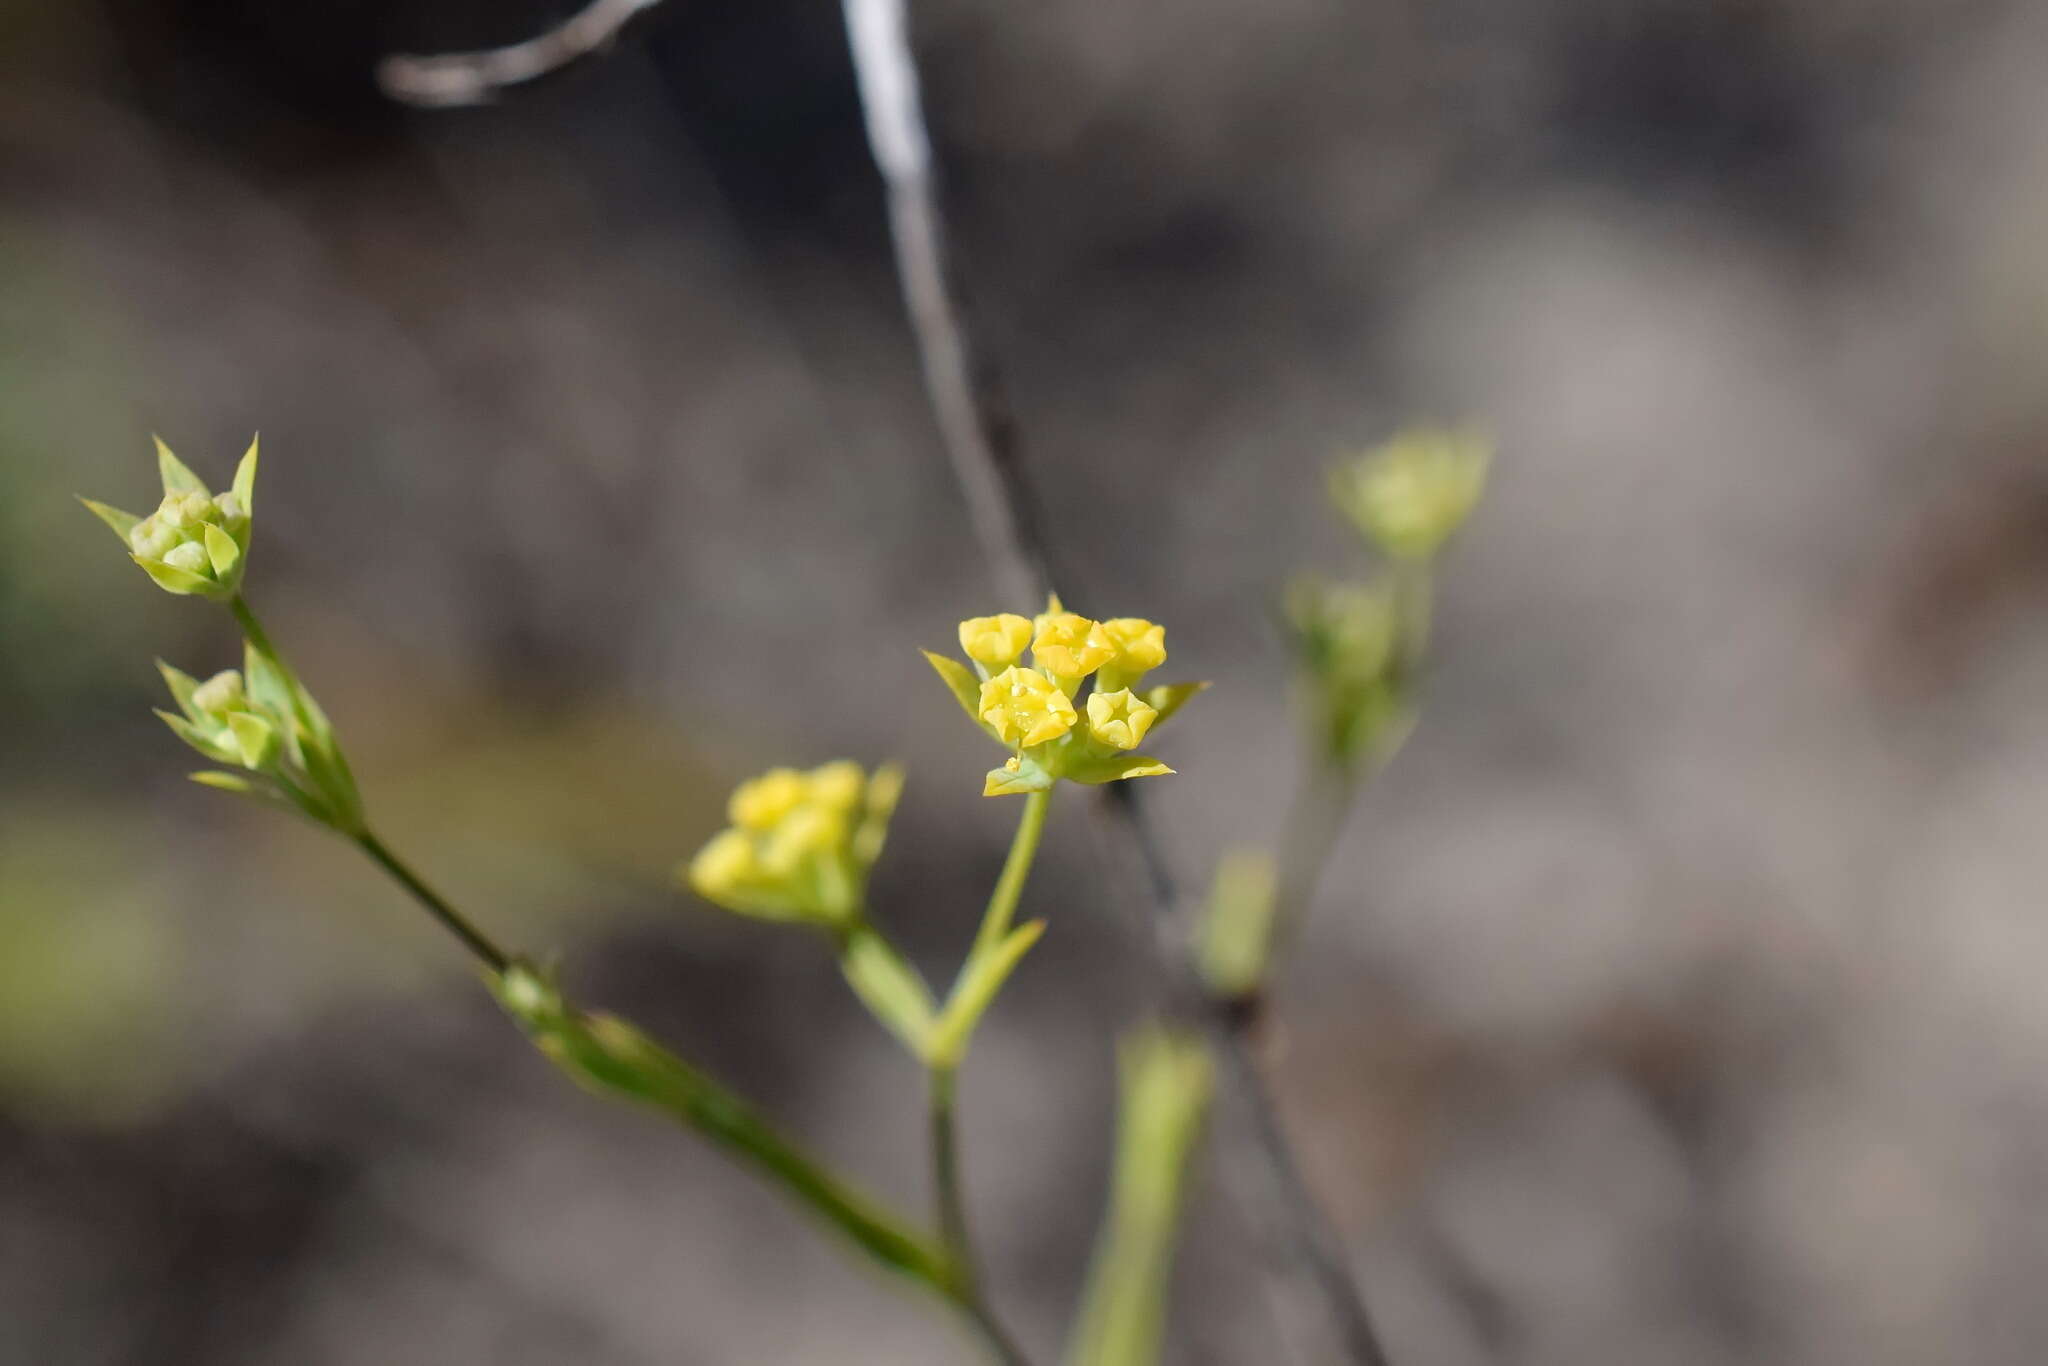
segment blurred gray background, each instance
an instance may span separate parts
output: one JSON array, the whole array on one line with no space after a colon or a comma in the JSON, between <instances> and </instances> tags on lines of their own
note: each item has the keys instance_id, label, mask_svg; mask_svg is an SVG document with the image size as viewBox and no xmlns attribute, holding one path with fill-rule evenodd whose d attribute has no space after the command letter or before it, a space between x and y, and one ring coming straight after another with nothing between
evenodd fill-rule
<instances>
[{"instance_id":1,"label":"blurred gray background","mask_svg":"<svg viewBox=\"0 0 2048 1366\"><path fill-rule=\"evenodd\" d=\"M1297 567L1347 572L1356 552L1320 500L1324 466L1415 417L1485 417L1502 439L1493 492L1447 566L1424 725L1358 813L1283 993L1274 1052L1286 1109L1400 1363L2038 1363L2048 1349L2048 621L2048 11L2013 2L933 1L912 6L961 260L1010 388L1057 553L1100 598L1077 608L1166 621L1172 674L1219 681L1159 747L1180 773L1149 791L1184 879L1202 881L1219 845L1267 840L1296 761L1272 596ZM773 763L900 756L913 778L878 888L882 914L935 974L963 950L1015 810L975 795L989 755L915 654L995 603L921 399L835 4L670 0L605 56L477 111L400 111L370 83L379 55L513 41L567 14L559 3L5 0L0 27L0 1362L64 1366L959 1362L967 1345L691 1140L575 1093L529 1052L423 917L332 841L181 781L192 760L153 720L155 654L201 674L234 662L223 614L154 592L70 496L148 508L151 430L217 480L259 427L266 453L251 595L341 726L381 827L434 879L509 940L564 948L571 986L710 1065L880 1190L921 1200L919 1077L849 999L816 941L721 917L666 886L738 776ZM1081 1279L1105 1176L1114 1032L1135 1012L1130 924L1086 861L1086 804L1065 803L1027 899L1053 926L981 1036L964 1087L969 1174L998 1297L1047 1360ZM1239 1222L1204 1179L1177 1279L1175 1363L1285 1361Z\"/></svg>"}]
</instances>

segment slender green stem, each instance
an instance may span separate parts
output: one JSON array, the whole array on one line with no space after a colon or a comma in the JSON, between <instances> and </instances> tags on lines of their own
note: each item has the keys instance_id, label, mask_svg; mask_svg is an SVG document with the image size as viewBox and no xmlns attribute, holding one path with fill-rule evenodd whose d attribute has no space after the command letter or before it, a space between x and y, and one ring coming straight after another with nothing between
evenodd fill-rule
<instances>
[{"instance_id":1,"label":"slender green stem","mask_svg":"<svg viewBox=\"0 0 2048 1366\"><path fill-rule=\"evenodd\" d=\"M955 1123L955 1071L950 1067L933 1067L929 1073L929 1132L936 1214L942 1240L957 1261L960 1278L971 1287L978 1284L979 1274L967 1225Z\"/></svg>"},{"instance_id":2,"label":"slender green stem","mask_svg":"<svg viewBox=\"0 0 2048 1366\"><path fill-rule=\"evenodd\" d=\"M474 925L400 859L373 833L366 829L350 836L354 842L464 945L477 958L495 973L503 974L512 962L511 956Z\"/></svg>"},{"instance_id":3,"label":"slender green stem","mask_svg":"<svg viewBox=\"0 0 2048 1366\"><path fill-rule=\"evenodd\" d=\"M1026 794L1024 808L1007 857L989 901L972 950L971 961L990 950L1007 936L1039 846L1051 797L1051 789L1044 789Z\"/></svg>"}]
</instances>

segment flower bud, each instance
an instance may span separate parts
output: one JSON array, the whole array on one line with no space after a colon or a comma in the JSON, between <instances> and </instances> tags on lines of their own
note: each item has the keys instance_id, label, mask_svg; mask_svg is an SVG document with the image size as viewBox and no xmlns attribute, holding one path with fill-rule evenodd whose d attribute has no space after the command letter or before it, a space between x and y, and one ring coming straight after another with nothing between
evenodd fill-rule
<instances>
[{"instance_id":1,"label":"flower bud","mask_svg":"<svg viewBox=\"0 0 2048 1366\"><path fill-rule=\"evenodd\" d=\"M1103 621L1100 628L1115 650L1112 657L1101 665L1097 673L1095 686L1098 691L1115 691L1132 686L1146 673L1164 664L1167 654L1163 641L1164 627L1141 618L1120 618Z\"/></svg>"},{"instance_id":2,"label":"flower bud","mask_svg":"<svg viewBox=\"0 0 2048 1366\"><path fill-rule=\"evenodd\" d=\"M1034 628L1031 620L1020 615L1006 614L973 618L960 623L958 634L963 653L986 673L991 674L1015 665L1031 642Z\"/></svg>"},{"instance_id":3,"label":"flower bud","mask_svg":"<svg viewBox=\"0 0 2048 1366\"><path fill-rule=\"evenodd\" d=\"M172 593L226 601L239 592L249 547L257 450L253 442L237 469L233 491L216 496L159 441L159 463L164 493L157 510L143 518L85 499L87 507L122 538L136 563L161 587Z\"/></svg>"},{"instance_id":4,"label":"flower bud","mask_svg":"<svg viewBox=\"0 0 2048 1366\"><path fill-rule=\"evenodd\" d=\"M1091 673L1115 656L1116 648L1099 623L1074 613L1055 610L1038 617L1032 646L1033 664L1047 674L1063 680L1077 680Z\"/></svg>"},{"instance_id":5,"label":"flower bud","mask_svg":"<svg viewBox=\"0 0 2048 1366\"><path fill-rule=\"evenodd\" d=\"M1432 557L1465 520L1481 495L1492 455L1492 442L1477 431L1419 427L1407 430L1331 474L1330 490L1333 501L1385 555L1404 561Z\"/></svg>"}]
</instances>

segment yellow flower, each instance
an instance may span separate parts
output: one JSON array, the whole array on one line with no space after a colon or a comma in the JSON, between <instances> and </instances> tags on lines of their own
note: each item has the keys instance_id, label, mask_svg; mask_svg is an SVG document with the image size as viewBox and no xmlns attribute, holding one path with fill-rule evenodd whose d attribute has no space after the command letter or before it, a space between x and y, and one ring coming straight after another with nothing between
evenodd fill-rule
<instances>
[{"instance_id":1,"label":"yellow flower","mask_svg":"<svg viewBox=\"0 0 2048 1366\"><path fill-rule=\"evenodd\" d=\"M959 638L962 649L969 659L991 673L998 672L1015 664L1031 641L1033 632L1032 620L1019 615L1005 614L972 618L959 624Z\"/></svg>"},{"instance_id":2,"label":"yellow flower","mask_svg":"<svg viewBox=\"0 0 2048 1366\"><path fill-rule=\"evenodd\" d=\"M1101 630L1116 652L1111 659L1100 666L1095 686L1098 691L1115 691L1135 683L1146 673L1162 665L1168 656L1163 642L1164 627L1142 618L1119 618L1101 622Z\"/></svg>"},{"instance_id":3,"label":"yellow flower","mask_svg":"<svg viewBox=\"0 0 2048 1366\"><path fill-rule=\"evenodd\" d=\"M762 866L771 875L780 878L791 878L812 858L827 859L846 843L849 833L844 815L823 806L806 804L797 807L782 819L769 834L760 854Z\"/></svg>"},{"instance_id":4,"label":"yellow flower","mask_svg":"<svg viewBox=\"0 0 2048 1366\"><path fill-rule=\"evenodd\" d=\"M1092 672L1115 656L1117 648L1099 623L1071 612L1055 610L1038 617L1032 647L1034 664L1045 673L1069 680L1076 680Z\"/></svg>"},{"instance_id":5,"label":"yellow flower","mask_svg":"<svg viewBox=\"0 0 2048 1366\"><path fill-rule=\"evenodd\" d=\"M1330 493L1338 508L1388 555L1398 559L1422 559L1434 554L1467 518L1482 493L1493 450L1491 441L1477 430L1414 427L1333 472Z\"/></svg>"},{"instance_id":6,"label":"yellow flower","mask_svg":"<svg viewBox=\"0 0 2048 1366\"><path fill-rule=\"evenodd\" d=\"M1012 666L981 685L979 717L996 728L1003 743L1029 747L1067 734L1077 719L1077 714L1066 694L1050 678L1036 669Z\"/></svg>"},{"instance_id":7,"label":"yellow flower","mask_svg":"<svg viewBox=\"0 0 2048 1366\"><path fill-rule=\"evenodd\" d=\"M700 895L711 901L725 903L742 894L755 876L756 862L752 841L746 833L737 829L727 829L716 836L695 856L688 868L688 883Z\"/></svg>"},{"instance_id":8,"label":"yellow flower","mask_svg":"<svg viewBox=\"0 0 2048 1366\"><path fill-rule=\"evenodd\" d=\"M805 800L807 793L806 777L792 768L775 768L758 777L741 784L730 797L728 812L733 825L743 830L766 831L773 828Z\"/></svg>"},{"instance_id":9,"label":"yellow flower","mask_svg":"<svg viewBox=\"0 0 2048 1366\"><path fill-rule=\"evenodd\" d=\"M810 771L804 778L807 796L810 801L840 812L851 812L860 804L867 783L860 765L850 760L839 760L828 763Z\"/></svg>"},{"instance_id":10,"label":"yellow flower","mask_svg":"<svg viewBox=\"0 0 2048 1366\"><path fill-rule=\"evenodd\" d=\"M1094 692L1086 699L1090 733L1096 740L1121 750L1136 749L1158 715L1156 709L1135 697L1127 687L1110 693Z\"/></svg>"}]
</instances>

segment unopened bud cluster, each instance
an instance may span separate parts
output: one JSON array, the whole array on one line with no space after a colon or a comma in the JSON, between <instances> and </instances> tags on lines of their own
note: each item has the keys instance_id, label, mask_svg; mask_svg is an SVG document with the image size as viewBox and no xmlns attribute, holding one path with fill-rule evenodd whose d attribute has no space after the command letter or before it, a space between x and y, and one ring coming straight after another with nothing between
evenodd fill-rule
<instances>
[{"instance_id":1,"label":"unopened bud cluster","mask_svg":"<svg viewBox=\"0 0 2048 1366\"><path fill-rule=\"evenodd\" d=\"M844 928L861 918L868 873L879 856L902 785L901 769L886 764L868 775L856 762L841 760L805 772L779 767L740 785L728 802L729 827L711 839L682 872L689 886L704 898L735 912L767 919L806 921Z\"/></svg>"},{"instance_id":2,"label":"unopened bud cluster","mask_svg":"<svg viewBox=\"0 0 2048 1366\"><path fill-rule=\"evenodd\" d=\"M175 594L200 596L219 601L231 600L240 590L250 543L257 447L253 442L239 465L232 489L216 495L159 440L157 444L163 496L155 512L141 517L86 499L86 505L123 539L133 560L161 587Z\"/></svg>"},{"instance_id":3,"label":"unopened bud cluster","mask_svg":"<svg viewBox=\"0 0 2048 1366\"><path fill-rule=\"evenodd\" d=\"M1422 560L1434 555L1467 519L1483 491L1493 451L1492 441L1477 429L1418 426L1402 432L1358 458L1340 466L1331 474L1330 491L1334 503L1382 553L1395 560Z\"/></svg>"},{"instance_id":4,"label":"unopened bud cluster","mask_svg":"<svg viewBox=\"0 0 2048 1366\"><path fill-rule=\"evenodd\" d=\"M1091 619L1066 610L1055 596L1035 619L1008 613L962 621L957 635L972 669L947 656L925 654L972 720L1013 752L1009 762L987 775L986 796L1044 790L1060 777L1091 784L1173 772L1164 763L1136 752L1149 732L1205 684L1139 686L1145 675L1165 662L1164 627L1142 618Z\"/></svg>"}]
</instances>

